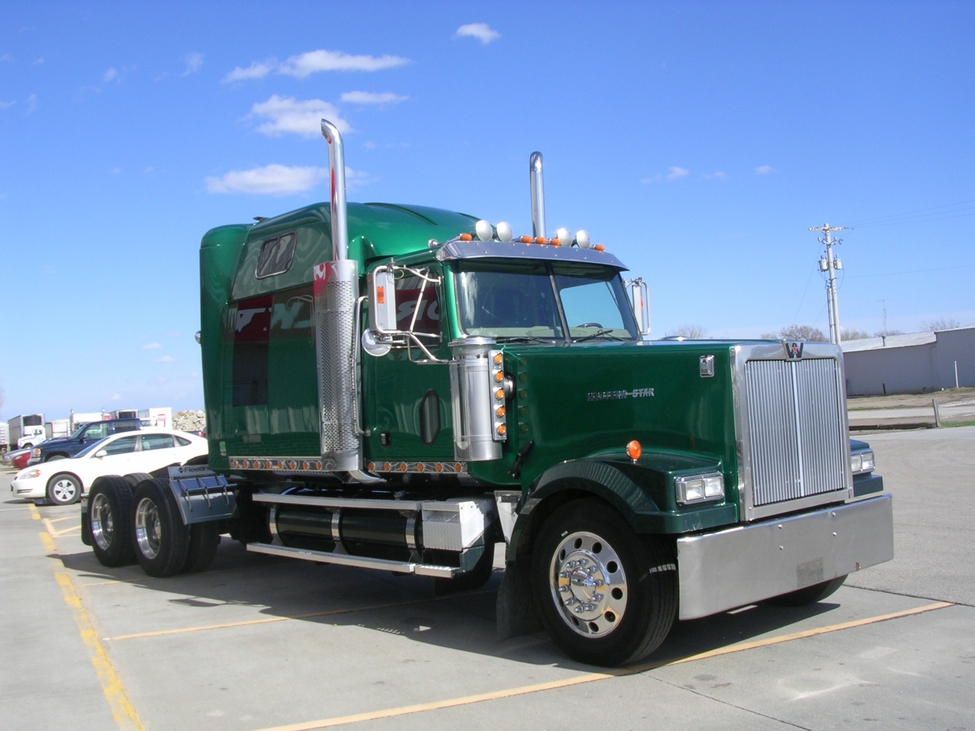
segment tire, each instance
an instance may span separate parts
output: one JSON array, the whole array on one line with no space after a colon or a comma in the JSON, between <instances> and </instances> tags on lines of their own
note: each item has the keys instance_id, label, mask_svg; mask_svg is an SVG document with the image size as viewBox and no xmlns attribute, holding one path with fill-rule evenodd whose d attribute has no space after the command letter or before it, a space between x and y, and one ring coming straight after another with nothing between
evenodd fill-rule
<instances>
[{"instance_id":1,"label":"tire","mask_svg":"<svg viewBox=\"0 0 975 731\"><path fill-rule=\"evenodd\" d=\"M534 596L544 624L560 649L577 661L600 666L614 666L642 659L658 648L667 636L676 618L678 601L676 562L672 545L663 538L638 536L618 513L603 502L593 499L570 502L556 510L542 526L533 551L531 576Z\"/></svg>"},{"instance_id":2,"label":"tire","mask_svg":"<svg viewBox=\"0 0 975 731\"><path fill-rule=\"evenodd\" d=\"M82 486L80 480L74 475L67 473L59 473L52 477L47 486L47 496L48 500L56 505L69 505L75 503L80 499L82 492Z\"/></svg>"},{"instance_id":3,"label":"tire","mask_svg":"<svg viewBox=\"0 0 975 731\"><path fill-rule=\"evenodd\" d=\"M193 573L203 571L211 564L216 554L220 539L220 527L218 522L193 523L189 528L189 542L186 560L182 569L182 573Z\"/></svg>"},{"instance_id":4,"label":"tire","mask_svg":"<svg viewBox=\"0 0 975 731\"><path fill-rule=\"evenodd\" d=\"M790 606L797 607L812 604L820 601L831 595L841 587L845 581L846 574L828 581L817 584L783 595L769 599L768 603L784 606Z\"/></svg>"},{"instance_id":5,"label":"tire","mask_svg":"<svg viewBox=\"0 0 975 731\"><path fill-rule=\"evenodd\" d=\"M174 497L166 479L151 479L142 481L136 488L133 495L133 510L130 523L132 544L137 560L147 574L156 577L167 577L179 573L185 564L189 547L190 529L183 523Z\"/></svg>"},{"instance_id":6,"label":"tire","mask_svg":"<svg viewBox=\"0 0 975 731\"><path fill-rule=\"evenodd\" d=\"M151 474L143 473L131 473L125 475L123 479L128 483L133 491L141 482L153 479Z\"/></svg>"},{"instance_id":7,"label":"tire","mask_svg":"<svg viewBox=\"0 0 975 731\"><path fill-rule=\"evenodd\" d=\"M57 460L65 459L67 455L59 454L55 454L47 457L43 462L49 462Z\"/></svg>"},{"instance_id":8,"label":"tire","mask_svg":"<svg viewBox=\"0 0 975 731\"><path fill-rule=\"evenodd\" d=\"M89 495L87 512L91 535L91 546L97 560L105 567L117 567L136 563L129 528L132 510L132 489L125 480L117 476L104 476L96 479L93 484Z\"/></svg>"}]
</instances>

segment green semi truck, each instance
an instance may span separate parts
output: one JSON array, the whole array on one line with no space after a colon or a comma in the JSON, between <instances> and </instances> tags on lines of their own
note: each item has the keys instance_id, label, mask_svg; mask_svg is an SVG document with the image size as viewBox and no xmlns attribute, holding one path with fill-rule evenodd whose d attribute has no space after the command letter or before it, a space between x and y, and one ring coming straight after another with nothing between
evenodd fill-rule
<instances>
[{"instance_id":1,"label":"green semi truck","mask_svg":"<svg viewBox=\"0 0 975 731\"><path fill-rule=\"evenodd\" d=\"M204 569L224 532L258 553L431 577L436 592L477 589L492 577L496 544L504 543L505 571L497 599L500 638L545 628L568 656L601 666L633 663L661 645L676 620L703 617L766 599L800 604L820 600L837 589L849 573L893 558L892 507L867 444L849 441L841 351L834 344L773 341L653 341L648 338L647 291L616 257L582 231L546 237L541 154L530 157L533 235L515 236L510 225L429 207L345 202L343 141L336 127L322 120L330 161L331 201L252 223L214 228L201 244L201 341L209 449L208 464L173 466L166 475L128 475L100 479L83 505L83 536L105 566L137 561L155 577Z\"/></svg>"}]
</instances>

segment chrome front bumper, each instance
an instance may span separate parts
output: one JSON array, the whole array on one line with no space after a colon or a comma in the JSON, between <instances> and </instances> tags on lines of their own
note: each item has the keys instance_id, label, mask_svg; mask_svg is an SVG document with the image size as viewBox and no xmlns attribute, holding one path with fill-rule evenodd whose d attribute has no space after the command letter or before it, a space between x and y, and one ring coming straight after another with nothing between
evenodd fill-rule
<instances>
[{"instance_id":1,"label":"chrome front bumper","mask_svg":"<svg viewBox=\"0 0 975 731\"><path fill-rule=\"evenodd\" d=\"M830 580L893 559L893 531L891 494L883 494L878 497L783 518L744 525L714 533L684 537L677 540L681 620L700 618Z\"/></svg>"}]
</instances>

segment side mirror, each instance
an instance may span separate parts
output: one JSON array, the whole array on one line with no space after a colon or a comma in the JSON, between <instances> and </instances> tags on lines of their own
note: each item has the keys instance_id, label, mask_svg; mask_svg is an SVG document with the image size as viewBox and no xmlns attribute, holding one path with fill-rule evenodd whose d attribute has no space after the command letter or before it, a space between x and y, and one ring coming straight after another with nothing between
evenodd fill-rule
<instances>
[{"instance_id":1,"label":"side mirror","mask_svg":"<svg viewBox=\"0 0 975 731\"><path fill-rule=\"evenodd\" d=\"M393 272L387 268L381 267L369 274L369 327L362 334L361 342L364 350L375 357L382 357L390 351L389 336L396 331L397 319L396 293Z\"/></svg>"},{"instance_id":2,"label":"side mirror","mask_svg":"<svg viewBox=\"0 0 975 731\"><path fill-rule=\"evenodd\" d=\"M108 454L106 450L98 450L94 455L95 458L103 458L107 456L108 456Z\"/></svg>"}]
</instances>

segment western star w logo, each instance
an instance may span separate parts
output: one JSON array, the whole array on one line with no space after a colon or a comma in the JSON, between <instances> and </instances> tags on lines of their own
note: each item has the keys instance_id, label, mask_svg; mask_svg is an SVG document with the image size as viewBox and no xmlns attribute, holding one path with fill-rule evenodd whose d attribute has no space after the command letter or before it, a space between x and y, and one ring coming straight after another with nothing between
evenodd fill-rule
<instances>
[{"instance_id":1,"label":"western star w logo","mask_svg":"<svg viewBox=\"0 0 975 731\"><path fill-rule=\"evenodd\" d=\"M794 359L801 359L802 357L804 342L786 342L784 344L786 351L787 358L791 360Z\"/></svg>"}]
</instances>

